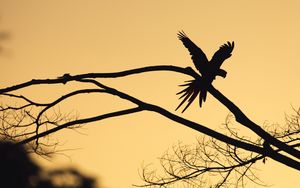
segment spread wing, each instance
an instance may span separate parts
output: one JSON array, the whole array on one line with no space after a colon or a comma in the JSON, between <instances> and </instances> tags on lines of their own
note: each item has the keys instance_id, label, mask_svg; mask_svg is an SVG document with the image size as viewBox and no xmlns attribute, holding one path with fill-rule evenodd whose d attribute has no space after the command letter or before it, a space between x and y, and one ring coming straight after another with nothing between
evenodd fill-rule
<instances>
[{"instance_id":1,"label":"spread wing","mask_svg":"<svg viewBox=\"0 0 300 188\"><path fill-rule=\"evenodd\" d=\"M216 67L220 68L220 67L225 60L231 56L231 52L233 51L234 47L234 42L230 43L231 42L226 42L228 43L223 45L218 49L220 50L216 51L212 58L210 62L214 64Z\"/></svg>"},{"instance_id":2,"label":"spread wing","mask_svg":"<svg viewBox=\"0 0 300 188\"><path fill-rule=\"evenodd\" d=\"M178 37L180 41L181 40L183 44L188 50L190 53L192 59L195 65L195 66L200 72L202 75L203 68L207 66L208 60L206 56L202 50L188 38L186 34L182 31L178 33Z\"/></svg>"}]
</instances>

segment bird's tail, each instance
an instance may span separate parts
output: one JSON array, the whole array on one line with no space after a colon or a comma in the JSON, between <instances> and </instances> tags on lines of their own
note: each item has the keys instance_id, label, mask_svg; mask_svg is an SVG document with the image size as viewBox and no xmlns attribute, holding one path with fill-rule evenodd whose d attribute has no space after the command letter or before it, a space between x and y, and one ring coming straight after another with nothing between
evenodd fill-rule
<instances>
[{"instance_id":1,"label":"bird's tail","mask_svg":"<svg viewBox=\"0 0 300 188\"><path fill-rule=\"evenodd\" d=\"M202 103L205 102L207 94L207 90L203 87L204 88L201 88L199 97L199 101L200 109L202 107Z\"/></svg>"},{"instance_id":2,"label":"bird's tail","mask_svg":"<svg viewBox=\"0 0 300 188\"><path fill-rule=\"evenodd\" d=\"M188 108L195 99L200 92L199 101L200 107L202 106L202 102L205 102L207 94L207 92L205 88L203 87L201 87L201 82L200 84L199 80L190 80L185 82L188 82L179 86L181 86L185 87L186 85L186 88L185 88L176 94L179 95L181 95L179 99L183 99L176 109L176 110L179 109L187 100L187 104L186 106L183 110L182 113Z\"/></svg>"}]
</instances>

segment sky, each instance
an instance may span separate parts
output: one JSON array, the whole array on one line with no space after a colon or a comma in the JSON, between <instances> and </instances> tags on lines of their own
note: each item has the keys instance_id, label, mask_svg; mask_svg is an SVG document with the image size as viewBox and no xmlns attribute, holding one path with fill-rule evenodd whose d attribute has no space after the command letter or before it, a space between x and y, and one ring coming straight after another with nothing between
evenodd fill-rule
<instances>
[{"instance_id":1,"label":"sky","mask_svg":"<svg viewBox=\"0 0 300 188\"><path fill-rule=\"evenodd\" d=\"M225 42L234 41L236 45L231 58L226 61L222 67L228 72L226 79L219 78L214 82L214 86L241 108L257 124L272 123L284 123L285 114L292 114L292 107L298 108L300 104L299 72L300 68L299 44L300 40L299 12L300 4L297 0L280 1L276 0L228 1L212 1L194 0L189 1L169 0L162 1L152 0L109 0L65 0L57 1L43 0L0 0L0 30L9 32L9 39L2 42L3 51L0 57L0 88L5 87L37 78L55 78L65 73L76 74L94 72L112 72L152 65L174 65L182 67L193 66L188 52L177 38L176 33L182 29L210 57ZM193 144L202 135L186 127L177 124L153 112L143 112L136 114L114 118L86 125L78 131L63 130L53 136L61 141L61 149L71 149L58 155L50 161L39 159L42 164L51 168L57 166L73 165L98 178L102 185L107 188L132 187L132 184L141 183L138 172L142 164L159 163L158 158L168 149L180 141L185 144ZM141 99L161 106L177 114L218 130L230 112L209 94L203 108L199 109L197 101L183 114L174 110L179 103L176 93L180 90L179 85L189 78L185 76L166 72L159 72L107 80L106 83ZM65 109L73 110L85 117L129 106L128 102L107 95L99 96L89 95L66 102ZM269 159L266 164L260 164L260 177L275 188L298 185L299 172ZM51 100L67 91L66 87L37 89L25 91L33 98L47 100Z\"/></svg>"}]
</instances>

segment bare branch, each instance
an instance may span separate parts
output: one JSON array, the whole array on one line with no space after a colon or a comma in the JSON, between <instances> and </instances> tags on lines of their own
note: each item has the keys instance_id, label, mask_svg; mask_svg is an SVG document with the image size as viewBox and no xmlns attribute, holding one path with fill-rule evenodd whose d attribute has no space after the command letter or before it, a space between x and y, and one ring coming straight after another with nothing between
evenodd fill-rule
<instances>
[{"instance_id":1,"label":"bare branch","mask_svg":"<svg viewBox=\"0 0 300 188\"><path fill-rule=\"evenodd\" d=\"M133 108L109 113L97 116L88 118L76 120L74 121L68 122L64 124L48 130L44 132L38 134L22 141L18 142L18 144L25 144L35 140L35 139L43 137L47 135L49 135L59 130L75 125L88 123L97 121L113 117L115 117L132 113L138 112L142 110L141 108L137 107Z\"/></svg>"},{"instance_id":2,"label":"bare branch","mask_svg":"<svg viewBox=\"0 0 300 188\"><path fill-rule=\"evenodd\" d=\"M234 116L236 121L253 131L257 136L256 141L240 135L236 128L229 126L229 120L225 125L225 129L229 132L226 134L220 133L205 126L179 116L156 105L144 102L139 99L118 90L105 85L94 79L99 78L115 78L156 71L168 71L175 72L191 76L201 84L203 78L191 68L184 68L173 66L151 66L141 68L111 73L90 73L71 76L70 74L66 74L60 77L53 79L36 79L0 90L0 95L17 99L23 100L24 104L20 106L7 106L1 105L0 110L1 114L0 119L1 123L0 132L1 136L7 139L14 140L19 140L18 144L31 144L35 140L34 150L38 153L48 153L43 150L43 146L51 145L55 147L57 143L44 142L39 142L39 138L47 138L53 133L62 129L76 126L105 119L143 111L151 111L159 114L173 121L202 133L210 137L209 141L203 140L199 142L197 147L194 150L187 146L178 146L173 148L173 154L168 153L161 158L161 163L165 176L161 177L156 175L155 171L148 171L144 169L141 175L146 184L142 186L155 186L166 187L174 183L179 182L204 186L208 175L213 175L219 177L214 184L216 188L232 184L232 177L237 177L234 183L238 186L244 187L246 180L252 181L259 184L259 180L255 175L253 166L258 160L262 160L265 164L265 158L269 157L294 169L300 170L300 151L295 148L300 146L299 129L300 110L296 111L296 115L287 117L288 127L285 129L266 131L263 126L259 126L253 122L231 101L211 85L208 86L208 91L218 100L231 111ZM59 109L56 112L54 107L59 108L59 104L67 99L79 94L91 93L91 92L111 94L134 104L138 107L130 108L86 118L80 118L70 115L61 113ZM35 85L65 84L71 81L80 83L91 84L98 89L86 89L76 90L61 96L49 103L38 103L31 100L28 97L11 93L17 90ZM50 109L54 109L52 117L47 115Z\"/></svg>"}]
</instances>

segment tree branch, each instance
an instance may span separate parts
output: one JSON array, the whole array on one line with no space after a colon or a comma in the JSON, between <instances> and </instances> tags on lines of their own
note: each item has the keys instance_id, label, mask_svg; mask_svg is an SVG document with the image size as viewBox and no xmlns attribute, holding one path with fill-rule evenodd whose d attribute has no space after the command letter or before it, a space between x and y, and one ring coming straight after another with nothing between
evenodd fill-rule
<instances>
[{"instance_id":1,"label":"tree branch","mask_svg":"<svg viewBox=\"0 0 300 188\"><path fill-rule=\"evenodd\" d=\"M70 81L82 81L87 78L114 78L136 74L153 71L169 71L181 73L194 77L196 79L201 81L202 77L190 68L184 68L173 66L152 66L150 67L146 67L135 69L112 73L93 73L77 75L73 76L69 75L60 77L55 79L40 79L38 80L34 79L30 81L10 87L5 88L0 90L0 94L16 90L34 85L43 84L57 84L62 83L64 84ZM217 139L247 150L252 151L259 153L263 153L264 149L250 144L238 141L207 128L207 127L198 124L182 118L171 113L160 107L150 104L144 103L139 100L132 97L126 94L110 88L108 93L112 94L133 102L137 104L144 109L151 111L157 112L172 120L194 129L198 131L213 137ZM300 159L300 151L295 149L273 137L259 126L251 121L237 106L211 85L208 90L212 95L229 109L235 116L237 120L242 124L250 129L270 144L274 145L279 149L288 153L292 155L298 159ZM299 162L287 157L273 151L270 151L268 154L270 157L289 166L300 170ZM64 124L68 126L68 123Z\"/></svg>"},{"instance_id":2,"label":"tree branch","mask_svg":"<svg viewBox=\"0 0 300 188\"><path fill-rule=\"evenodd\" d=\"M208 127L202 125L183 118L176 115L158 106L144 102L125 93L121 92L117 90L104 85L95 80L87 79L78 80L78 81L85 82L89 82L98 86L105 89L107 93L118 96L123 99L133 102L141 108L145 110L156 112L178 123L191 128L214 138L228 144L250 151L271 157L275 160L295 169L300 170L300 163L297 161L283 155L272 150L266 153L265 148L258 147L254 145L234 139L208 128Z\"/></svg>"},{"instance_id":3,"label":"tree branch","mask_svg":"<svg viewBox=\"0 0 300 188\"><path fill-rule=\"evenodd\" d=\"M26 139L16 143L20 145L28 143L37 139L51 134L62 129L75 125L93 122L109 118L116 117L123 115L134 113L142 111L142 109L138 107L137 107L129 109L123 110L122 110L101 115L83 119L76 120L74 121L68 122L64 124L48 130L38 134Z\"/></svg>"},{"instance_id":4,"label":"tree branch","mask_svg":"<svg viewBox=\"0 0 300 188\"><path fill-rule=\"evenodd\" d=\"M277 139L264 130L258 125L251 121L237 106L220 92L212 86L211 85L208 89L208 90L212 95L224 105L233 113L236 119L236 121L240 123L248 128L254 132L262 138L267 142L275 146L281 150L286 152L292 155L298 159L300 159L300 151L299 151L292 147Z\"/></svg>"}]
</instances>

